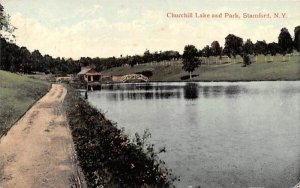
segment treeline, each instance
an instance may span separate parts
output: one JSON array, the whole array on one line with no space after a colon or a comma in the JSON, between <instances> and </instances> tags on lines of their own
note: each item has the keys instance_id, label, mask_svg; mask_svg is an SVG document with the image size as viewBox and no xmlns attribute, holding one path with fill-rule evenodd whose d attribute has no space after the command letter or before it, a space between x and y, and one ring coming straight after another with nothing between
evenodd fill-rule
<instances>
[{"instance_id":1,"label":"treeline","mask_svg":"<svg viewBox=\"0 0 300 188\"><path fill-rule=\"evenodd\" d=\"M12 72L20 72L29 74L35 72L40 72L60 74L69 74L74 73L80 71L80 66L78 62L71 59L58 58L54 58L49 55L42 55L37 49L31 53L26 47L20 47L15 44L7 42L4 38L0 38L1 54L0 69Z\"/></svg>"},{"instance_id":2,"label":"treeline","mask_svg":"<svg viewBox=\"0 0 300 188\"><path fill-rule=\"evenodd\" d=\"M62 75L75 73L79 72L82 66L90 66L95 67L97 71L100 71L115 67L126 65L135 66L133 65L154 62L177 60L183 56L177 51L163 51L151 53L149 50L146 50L143 55L126 56L103 58L95 57L97 58L82 57L78 60L74 60L71 58L61 58L59 57L55 58L49 55L43 55L37 50L31 52L25 47L20 47L13 43L9 42L4 37L0 36L0 69L13 72L31 73L36 72L42 72ZM207 45L202 49L197 49L197 57L224 56L235 57L238 55L244 56L244 54L256 55L260 54L267 55L285 54L293 52L293 50L300 51L300 25L294 29L294 40L286 28L282 28L278 37L278 42L267 43L265 40L254 43L248 38L244 43L243 38L230 34L226 37L224 47L221 46L218 41L213 41L211 45Z\"/></svg>"},{"instance_id":3,"label":"treeline","mask_svg":"<svg viewBox=\"0 0 300 188\"><path fill-rule=\"evenodd\" d=\"M202 49L198 51L198 57L223 56L235 57L238 55L242 56L246 54L253 55L263 54L264 55L270 55L275 56L273 55L280 54L285 55L288 53L292 53L294 49L298 51L300 50L300 26L297 26L294 31L295 35L293 40L287 28L282 28L278 37L278 42L267 43L265 40L254 43L248 38L244 43L243 39L230 33L225 39L225 43L224 47L221 47L218 41L213 41L210 46L207 45Z\"/></svg>"},{"instance_id":4,"label":"treeline","mask_svg":"<svg viewBox=\"0 0 300 188\"><path fill-rule=\"evenodd\" d=\"M30 73L39 72L49 73L62 75L78 73L82 66L90 66L95 67L97 71L100 71L115 67L118 67L124 65L128 65L133 66L137 64L147 63L155 61L167 61L181 58L179 52L175 51L163 51L151 53L148 50L142 55L127 56L123 57L122 55L118 58L114 57L104 58L95 57L97 58L82 57L78 60L74 60L71 58L67 58L69 59L59 57L55 58L47 54L43 56L37 49L31 52L25 47L20 47L13 43L9 42L4 38L0 37L0 69L12 72L20 72L30 74Z\"/></svg>"}]
</instances>

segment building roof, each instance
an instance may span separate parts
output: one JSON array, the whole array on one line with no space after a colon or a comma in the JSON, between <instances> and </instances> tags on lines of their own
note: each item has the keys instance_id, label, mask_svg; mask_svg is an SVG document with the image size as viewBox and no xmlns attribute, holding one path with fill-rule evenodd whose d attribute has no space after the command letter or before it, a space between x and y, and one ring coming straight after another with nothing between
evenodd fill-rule
<instances>
[{"instance_id":1,"label":"building roof","mask_svg":"<svg viewBox=\"0 0 300 188\"><path fill-rule=\"evenodd\" d=\"M79 75L83 75L87 73L91 70L93 69L91 68L84 68L77 74Z\"/></svg>"}]
</instances>

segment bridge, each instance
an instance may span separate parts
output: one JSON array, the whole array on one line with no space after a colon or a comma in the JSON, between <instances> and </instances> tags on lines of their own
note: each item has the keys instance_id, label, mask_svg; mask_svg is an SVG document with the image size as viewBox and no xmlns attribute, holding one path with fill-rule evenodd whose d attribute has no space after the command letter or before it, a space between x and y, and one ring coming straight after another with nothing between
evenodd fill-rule
<instances>
[{"instance_id":1,"label":"bridge","mask_svg":"<svg viewBox=\"0 0 300 188\"><path fill-rule=\"evenodd\" d=\"M147 82L149 81L148 77L145 76L141 74L127 74L129 75L125 75L120 78L120 79L121 82L125 82L133 80L138 80L142 81Z\"/></svg>"}]
</instances>

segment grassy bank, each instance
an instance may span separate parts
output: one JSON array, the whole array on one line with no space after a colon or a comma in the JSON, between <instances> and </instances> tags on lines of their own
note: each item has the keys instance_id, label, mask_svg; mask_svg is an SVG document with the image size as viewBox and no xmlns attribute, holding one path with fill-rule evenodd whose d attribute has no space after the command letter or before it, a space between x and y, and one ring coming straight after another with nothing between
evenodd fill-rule
<instances>
[{"instance_id":1,"label":"grassy bank","mask_svg":"<svg viewBox=\"0 0 300 188\"><path fill-rule=\"evenodd\" d=\"M300 56L294 56L289 62L287 57L285 57L285 61L280 61L283 57L278 57L272 62L267 62L263 61L264 58L259 56L258 59L259 61L250 65L251 66L243 67L241 62L237 63L215 64L203 64L193 72L193 76L192 81L253 81L284 80L300 80ZM150 77L150 81L189 81L188 73L183 71L181 61L166 62L157 64L145 64L137 65L133 67L127 66L119 67L110 69L105 71L105 73L115 75L131 74L136 73L146 72L151 72L152 76Z\"/></svg>"},{"instance_id":2,"label":"grassy bank","mask_svg":"<svg viewBox=\"0 0 300 188\"><path fill-rule=\"evenodd\" d=\"M14 74L0 70L0 137L7 132L14 122L20 118L28 109L33 103L47 92L50 86L50 84L46 82L40 80L28 78L27 76Z\"/></svg>"},{"instance_id":3,"label":"grassy bank","mask_svg":"<svg viewBox=\"0 0 300 188\"><path fill-rule=\"evenodd\" d=\"M146 138L150 135L146 132L143 136L136 135L135 140L130 140L126 135L122 129L119 129L104 117L101 113L91 106L84 100L76 96L73 89L69 88L65 103L68 118L80 165L85 175L88 187L170 187L175 179L169 171L163 167L163 162L159 160L157 154L160 152L155 152L152 145L146 142Z\"/></svg>"}]
</instances>

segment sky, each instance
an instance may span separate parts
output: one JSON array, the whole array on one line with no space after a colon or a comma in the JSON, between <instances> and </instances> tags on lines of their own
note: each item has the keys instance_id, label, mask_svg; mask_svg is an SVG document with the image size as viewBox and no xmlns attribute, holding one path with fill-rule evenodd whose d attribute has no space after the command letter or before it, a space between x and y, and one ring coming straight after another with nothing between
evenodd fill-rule
<instances>
[{"instance_id":1,"label":"sky","mask_svg":"<svg viewBox=\"0 0 300 188\"><path fill-rule=\"evenodd\" d=\"M37 49L43 54L49 54L55 57L61 57L78 59L80 57L109 57L113 56L143 54L146 49L153 51L176 50L182 53L185 45L191 44L200 49L216 40L223 46L225 37L229 34L234 34L245 39L250 38L254 43L258 40L265 40L269 42L276 42L281 28L286 27L293 37L295 27L300 25L300 0L190 0L184 1L178 0L57 0L0 0L6 11L11 17L11 23L18 29L14 31L16 43L20 46L25 46L31 51ZM225 13L244 15L242 13L260 14L270 13L273 17L273 13L286 13L287 17L278 19L249 19L225 18ZM193 18L167 18L168 13L180 14L187 13L193 13ZM195 13L199 14L222 14L222 18L195 18Z\"/></svg>"}]
</instances>

